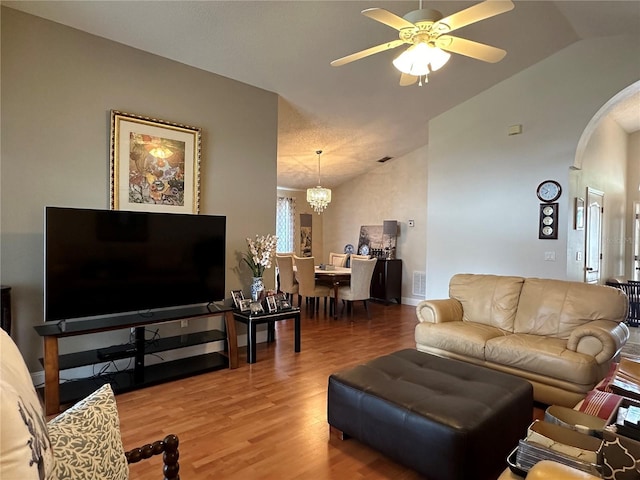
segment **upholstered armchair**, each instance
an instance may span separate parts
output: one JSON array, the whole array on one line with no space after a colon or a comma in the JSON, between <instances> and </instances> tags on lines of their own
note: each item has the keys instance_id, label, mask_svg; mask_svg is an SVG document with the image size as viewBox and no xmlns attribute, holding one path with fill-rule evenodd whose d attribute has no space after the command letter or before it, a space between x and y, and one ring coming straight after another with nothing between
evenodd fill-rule
<instances>
[{"instance_id":1,"label":"upholstered armchair","mask_svg":"<svg viewBox=\"0 0 640 480\"><path fill-rule=\"evenodd\" d=\"M363 301L364 306L368 316L369 315L367 301L370 297L370 289L372 276L377 262L377 258L365 259L359 258L351 256L351 276L350 285L339 287L338 294L338 298L343 299L343 310L345 302Z\"/></svg>"},{"instance_id":2,"label":"upholstered armchair","mask_svg":"<svg viewBox=\"0 0 640 480\"><path fill-rule=\"evenodd\" d=\"M314 257L300 257L294 256L294 259L296 267L296 276L299 286L299 294L300 296L313 299L315 312L319 310L319 304L318 299L323 297L325 310L326 312L326 302L331 293L330 287L325 285L317 284L315 277L315 261Z\"/></svg>"},{"instance_id":3,"label":"upholstered armchair","mask_svg":"<svg viewBox=\"0 0 640 480\"><path fill-rule=\"evenodd\" d=\"M542 460L534 465L529 471L525 478L528 480L598 480L599 477L590 474L560 463L548 460ZM523 480L524 477L518 476L507 468L497 480Z\"/></svg>"},{"instance_id":4,"label":"upholstered armchair","mask_svg":"<svg viewBox=\"0 0 640 480\"><path fill-rule=\"evenodd\" d=\"M333 252L329 252L329 264L338 267L345 267L347 262L348 254L341 254Z\"/></svg>"},{"instance_id":5,"label":"upholstered armchair","mask_svg":"<svg viewBox=\"0 0 640 480\"><path fill-rule=\"evenodd\" d=\"M279 288L282 292L286 293L290 301L293 302L292 295L298 295L298 308L300 304L299 285L295 277L293 265L293 255L291 254L284 255L276 254L276 264L278 268L279 282Z\"/></svg>"},{"instance_id":6,"label":"upholstered armchair","mask_svg":"<svg viewBox=\"0 0 640 480\"><path fill-rule=\"evenodd\" d=\"M125 480L129 477L128 465L161 453L164 461L163 470L165 480L179 480L178 439L175 435L169 435L162 440L125 452L121 441L117 408L113 392L109 384L105 384L96 391L47 423L42 407L25 363L16 345L7 333L0 329L0 426L0 479L36 480L89 479L112 480Z\"/></svg>"}]
</instances>

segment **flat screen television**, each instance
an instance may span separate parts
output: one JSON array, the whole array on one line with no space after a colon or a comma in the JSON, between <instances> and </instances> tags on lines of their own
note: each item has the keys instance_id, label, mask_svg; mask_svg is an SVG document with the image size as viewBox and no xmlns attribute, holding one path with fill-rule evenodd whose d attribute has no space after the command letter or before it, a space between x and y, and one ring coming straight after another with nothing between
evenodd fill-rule
<instances>
[{"instance_id":1,"label":"flat screen television","mask_svg":"<svg viewBox=\"0 0 640 480\"><path fill-rule=\"evenodd\" d=\"M109 315L207 303L223 299L225 295L225 271L226 217L218 216L45 207L45 280L44 285L45 321L55 321Z\"/></svg>"}]
</instances>

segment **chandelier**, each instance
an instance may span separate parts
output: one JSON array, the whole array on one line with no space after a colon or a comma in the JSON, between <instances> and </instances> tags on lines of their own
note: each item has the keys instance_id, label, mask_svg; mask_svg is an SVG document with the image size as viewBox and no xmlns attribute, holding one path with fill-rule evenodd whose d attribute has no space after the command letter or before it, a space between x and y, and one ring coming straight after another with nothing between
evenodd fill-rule
<instances>
[{"instance_id":1,"label":"chandelier","mask_svg":"<svg viewBox=\"0 0 640 480\"><path fill-rule=\"evenodd\" d=\"M331 189L320 187L320 155L322 154L322 150L317 150L316 153L318 156L318 184L316 187L307 189L307 201L313 208L316 213L321 214L331 201Z\"/></svg>"}]
</instances>

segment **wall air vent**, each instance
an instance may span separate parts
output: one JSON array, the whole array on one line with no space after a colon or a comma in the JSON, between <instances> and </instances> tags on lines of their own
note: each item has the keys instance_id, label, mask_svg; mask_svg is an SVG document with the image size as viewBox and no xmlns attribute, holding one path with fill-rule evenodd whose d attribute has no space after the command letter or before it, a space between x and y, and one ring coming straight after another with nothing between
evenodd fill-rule
<instances>
[{"instance_id":1,"label":"wall air vent","mask_svg":"<svg viewBox=\"0 0 640 480\"><path fill-rule=\"evenodd\" d=\"M378 160L377 161L377 162L382 163L388 162L387 161L392 159L394 157L386 156Z\"/></svg>"},{"instance_id":2,"label":"wall air vent","mask_svg":"<svg viewBox=\"0 0 640 480\"><path fill-rule=\"evenodd\" d=\"M426 272L418 271L413 271L413 295L418 296L426 296Z\"/></svg>"}]
</instances>

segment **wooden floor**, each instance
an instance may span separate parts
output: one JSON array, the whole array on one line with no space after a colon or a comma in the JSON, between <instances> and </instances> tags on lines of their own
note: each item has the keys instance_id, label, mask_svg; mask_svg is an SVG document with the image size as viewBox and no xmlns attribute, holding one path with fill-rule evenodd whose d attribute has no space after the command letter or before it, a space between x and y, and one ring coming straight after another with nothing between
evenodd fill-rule
<instances>
[{"instance_id":1,"label":"wooden floor","mask_svg":"<svg viewBox=\"0 0 640 480\"><path fill-rule=\"evenodd\" d=\"M180 473L182 479L416 479L420 476L353 439L342 441L330 437L326 414L327 377L333 372L403 348L414 348L415 307L403 305L386 305L370 302L371 319L367 319L361 304L356 306L353 317L345 316L336 320L322 313L315 317L302 312L302 352L293 353L293 320L276 322L276 343L258 344L256 364L246 364L246 349L240 350L240 368L213 372L116 396L124 447L129 449L174 433L180 438ZM162 479L162 469L160 459L152 459L131 466L131 479Z\"/></svg>"}]
</instances>

